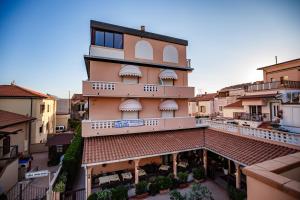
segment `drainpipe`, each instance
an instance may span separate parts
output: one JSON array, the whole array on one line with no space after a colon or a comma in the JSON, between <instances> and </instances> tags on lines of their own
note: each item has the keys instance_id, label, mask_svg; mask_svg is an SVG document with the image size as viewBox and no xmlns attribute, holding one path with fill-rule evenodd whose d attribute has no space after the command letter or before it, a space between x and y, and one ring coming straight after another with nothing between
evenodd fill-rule
<instances>
[{"instance_id":1,"label":"drainpipe","mask_svg":"<svg viewBox=\"0 0 300 200\"><path fill-rule=\"evenodd\" d=\"M31 152L31 141L32 129L31 131L32 127L32 121L30 121L29 126L29 131L28 146L28 154L32 153ZM33 104L33 100L31 97L30 101L31 101L30 105L31 103L30 108L30 117L32 117L32 114L33 110L32 112Z\"/></svg>"}]
</instances>

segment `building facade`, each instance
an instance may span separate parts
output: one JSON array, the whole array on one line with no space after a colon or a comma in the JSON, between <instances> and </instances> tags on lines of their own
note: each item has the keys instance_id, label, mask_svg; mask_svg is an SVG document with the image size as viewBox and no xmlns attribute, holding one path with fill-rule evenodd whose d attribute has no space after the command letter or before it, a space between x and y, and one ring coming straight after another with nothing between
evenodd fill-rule
<instances>
[{"instance_id":1,"label":"building facade","mask_svg":"<svg viewBox=\"0 0 300 200\"><path fill-rule=\"evenodd\" d=\"M188 99L194 97L194 88L188 86L188 73L193 69L189 66L190 62L186 58L186 51L187 41L170 37L147 32L144 30L137 30L99 22L91 21L91 39L90 54L84 57L87 69L88 76L88 80L83 82L83 96L88 98L88 103L89 107L88 114L89 120L82 120L82 134L85 139L85 148L89 148L87 144L91 137L97 136L99 138L106 136L113 135L134 134L144 132L172 130L191 128L195 127L195 121L193 117L189 117L188 110ZM129 168L134 169L134 165L120 162L110 166L109 170L118 170ZM90 169L95 174L108 170L101 165L97 165L97 160L94 161L93 167L86 169L88 174ZM142 162L162 162L162 156L155 156ZM87 185L87 192L89 195L91 186ZM90 149L92 153L98 149Z\"/></svg>"},{"instance_id":2,"label":"building facade","mask_svg":"<svg viewBox=\"0 0 300 200\"><path fill-rule=\"evenodd\" d=\"M19 166L19 157L22 155L27 155L29 152L29 148L28 144L29 136L30 124L34 122L34 118L2 110L0 110L0 188L6 192L13 186L18 182Z\"/></svg>"},{"instance_id":3,"label":"building facade","mask_svg":"<svg viewBox=\"0 0 300 200\"><path fill-rule=\"evenodd\" d=\"M217 95L217 93L206 93L202 95L199 95L189 100L189 112L190 116L205 117L211 117L216 115L215 108L215 98Z\"/></svg>"},{"instance_id":4,"label":"building facade","mask_svg":"<svg viewBox=\"0 0 300 200\"><path fill-rule=\"evenodd\" d=\"M47 138L47 134L55 132L56 122L56 101L53 97L34 91L12 84L10 85L0 85L0 109L11 112L17 113L23 115L32 117L36 119L31 125L30 131L31 139L29 142L32 144L37 143L45 143Z\"/></svg>"}]
</instances>

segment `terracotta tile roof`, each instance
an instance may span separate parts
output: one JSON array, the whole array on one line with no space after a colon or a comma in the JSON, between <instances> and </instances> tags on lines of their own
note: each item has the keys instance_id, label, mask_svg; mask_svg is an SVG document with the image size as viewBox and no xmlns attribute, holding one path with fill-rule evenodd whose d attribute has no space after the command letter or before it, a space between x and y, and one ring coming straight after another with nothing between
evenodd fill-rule
<instances>
[{"instance_id":1,"label":"terracotta tile roof","mask_svg":"<svg viewBox=\"0 0 300 200\"><path fill-rule=\"evenodd\" d=\"M223 107L225 108L243 108L242 101L240 100L238 101L233 103L226 106Z\"/></svg>"},{"instance_id":2,"label":"terracotta tile roof","mask_svg":"<svg viewBox=\"0 0 300 200\"><path fill-rule=\"evenodd\" d=\"M0 128L25 122L33 120L34 118L23 115L18 114L6 111L0 110Z\"/></svg>"},{"instance_id":3,"label":"terracotta tile roof","mask_svg":"<svg viewBox=\"0 0 300 200\"><path fill-rule=\"evenodd\" d=\"M217 93L209 93L207 94L199 95L195 97L190 99L190 102L207 101L209 101L214 99L217 95Z\"/></svg>"},{"instance_id":4,"label":"terracotta tile roof","mask_svg":"<svg viewBox=\"0 0 300 200\"><path fill-rule=\"evenodd\" d=\"M219 92L224 92L237 89L244 89L248 86L252 84L250 83L244 83L240 84L233 85L226 87L222 88Z\"/></svg>"},{"instance_id":5,"label":"terracotta tile roof","mask_svg":"<svg viewBox=\"0 0 300 200\"><path fill-rule=\"evenodd\" d=\"M83 159L83 163L91 163L125 159L156 154L167 154L171 152L181 151L203 147L204 140L203 139L203 133L198 131L190 130L183 130L179 131L168 131L152 133L145 133L125 135L108 136L85 138L84 141Z\"/></svg>"},{"instance_id":6,"label":"terracotta tile roof","mask_svg":"<svg viewBox=\"0 0 300 200\"><path fill-rule=\"evenodd\" d=\"M278 145L256 140L226 133L209 129L205 134L205 147L217 153L237 161L246 165L250 165L283 156L297 152L298 150Z\"/></svg>"},{"instance_id":7,"label":"terracotta tile roof","mask_svg":"<svg viewBox=\"0 0 300 200\"><path fill-rule=\"evenodd\" d=\"M87 100L87 97L85 97L81 94L73 94L72 99L71 97L72 101L75 100L81 100L79 101Z\"/></svg>"},{"instance_id":8,"label":"terracotta tile roof","mask_svg":"<svg viewBox=\"0 0 300 200\"><path fill-rule=\"evenodd\" d=\"M26 97L31 98L29 97L40 98L49 98L49 96L45 94L40 93L32 90L15 85L11 84L13 85L0 85L0 97Z\"/></svg>"},{"instance_id":9,"label":"terracotta tile roof","mask_svg":"<svg viewBox=\"0 0 300 200\"><path fill-rule=\"evenodd\" d=\"M74 136L74 133L61 133L57 134L52 134L52 136L48 138L47 137L47 142L46 144L47 146L60 145L70 144Z\"/></svg>"},{"instance_id":10,"label":"terracotta tile roof","mask_svg":"<svg viewBox=\"0 0 300 200\"><path fill-rule=\"evenodd\" d=\"M177 152L192 149L198 149L205 148L232 159L245 165L249 165L293 153L297 152L297 150L277 145L242 137L209 129L204 132L200 129L190 129L188 130L179 130L158 132L110 136L94 137L84 139L83 164L87 164L120 160L129 160L133 158L142 157L160 154L167 154L173 152Z\"/></svg>"},{"instance_id":11,"label":"terracotta tile roof","mask_svg":"<svg viewBox=\"0 0 300 200\"><path fill-rule=\"evenodd\" d=\"M239 99L253 99L268 98L274 98L278 95L276 94L263 94L259 95L253 95L241 96L237 98Z\"/></svg>"}]
</instances>

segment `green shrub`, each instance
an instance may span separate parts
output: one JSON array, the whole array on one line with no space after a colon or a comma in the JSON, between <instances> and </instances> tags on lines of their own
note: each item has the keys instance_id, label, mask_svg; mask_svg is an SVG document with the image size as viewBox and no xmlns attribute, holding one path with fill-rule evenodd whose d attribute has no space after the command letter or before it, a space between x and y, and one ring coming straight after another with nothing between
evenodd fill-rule
<instances>
[{"instance_id":1,"label":"green shrub","mask_svg":"<svg viewBox=\"0 0 300 200\"><path fill-rule=\"evenodd\" d=\"M92 193L88 198L87 200L97 200L97 196L96 193Z\"/></svg>"},{"instance_id":2,"label":"green shrub","mask_svg":"<svg viewBox=\"0 0 300 200\"><path fill-rule=\"evenodd\" d=\"M170 173L168 176L171 180L171 184L170 188L171 190L175 189L179 187L179 180L176 178L175 178L174 174Z\"/></svg>"},{"instance_id":3,"label":"green shrub","mask_svg":"<svg viewBox=\"0 0 300 200\"><path fill-rule=\"evenodd\" d=\"M196 168L192 169L193 174L193 178L199 180L206 178L205 177L205 171L203 167L199 168Z\"/></svg>"},{"instance_id":4,"label":"green shrub","mask_svg":"<svg viewBox=\"0 0 300 200\"><path fill-rule=\"evenodd\" d=\"M60 181L58 181L55 185L53 189L53 191L62 193L63 192L65 191L65 185L66 187L65 183L65 181L64 183L61 179Z\"/></svg>"},{"instance_id":5,"label":"green shrub","mask_svg":"<svg viewBox=\"0 0 300 200\"><path fill-rule=\"evenodd\" d=\"M136 185L136 195L138 195L143 194L147 192L147 188L148 184L146 181L141 181L137 184Z\"/></svg>"},{"instance_id":6,"label":"green shrub","mask_svg":"<svg viewBox=\"0 0 300 200\"><path fill-rule=\"evenodd\" d=\"M179 172L178 174L178 178L180 183L187 183L188 177L188 173L186 172Z\"/></svg>"},{"instance_id":7,"label":"green shrub","mask_svg":"<svg viewBox=\"0 0 300 200\"><path fill-rule=\"evenodd\" d=\"M106 189L98 192L96 192L97 200L111 200L112 198L112 192L110 190Z\"/></svg>"},{"instance_id":8,"label":"green shrub","mask_svg":"<svg viewBox=\"0 0 300 200\"><path fill-rule=\"evenodd\" d=\"M235 200L244 200L246 197L246 193L243 191L239 190L232 186L228 186L227 191L230 198L230 199Z\"/></svg>"},{"instance_id":9,"label":"green shrub","mask_svg":"<svg viewBox=\"0 0 300 200\"><path fill-rule=\"evenodd\" d=\"M187 199L192 200L213 200L212 194L208 189L206 186L202 186L201 184L194 184L193 183L192 188L189 194L189 198Z\"/></svg>"},{"instance_id":10,"label":"green shrub","mask_svg":"<svg viewBox=\"0 0 300 200\"><path fill-rule=\"evenodd\" d=\"M170 197L170 200L186 200L187 198L186 194L184 195L183 195L179 192L177 190L173 190L169 193Z\"/></svg>"},{"instance_id":11,"label":"green shrub","mask_svg":"<svg viewBox=\"0 0 300 200\"><path fill-rule=\"evenodd\" d=\"M160 176L158 176L157 179L157 183L159 186L161 191L162 190L168 189L170 188L172 183L170 177Z\"/></svg>"},{"instance_id":12,"label":"green shrub","mask_svg":"<svg viewBox=\"0 0 300 200\"><path fill-rule=\"evenodd\" d=\"M128 191L126 187L121 185L111 189L112 195L112 200L124 200L128 199Z\"/></svg>"},{"instance_id":13,"label":"green shrub","mask_svg":"<svg viewBox=\"0 0 300 200\"><path fill-rule=\"evenodd\" d=\"M156 182L152 182L151 184L150 182L149 189L149 193L152 197L153 196L159 193L160 189L160 187L158 183Z\"/></svg>"},{"instance_id":14,"label":"green shrub","mask_svg":"<svg viewBox=\"0 0 300 200\"><path fill-rule=\"evenodd\" d=\"M71 143L65 153L62 165L62 168L65 173L66 171L68 175L67 178L67 186L69 189L74 181L74 180L80 167L81 156L82 150L82 140L83 140L81 136L81 126L77 126L76 130L75 131L75 135Z\"/></svg>"}]
</instances>

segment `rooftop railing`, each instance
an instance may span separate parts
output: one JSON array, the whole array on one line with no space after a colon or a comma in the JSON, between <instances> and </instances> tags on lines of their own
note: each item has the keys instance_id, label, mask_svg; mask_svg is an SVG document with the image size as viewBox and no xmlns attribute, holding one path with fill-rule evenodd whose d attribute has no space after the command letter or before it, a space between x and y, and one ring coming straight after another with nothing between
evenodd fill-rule
<instances>
[{"instance_id":1,"label":"rooftop railing","mask_svg":"<svg viewBox=\"0 0 300 200\"><path fill-rule=\"evenodd\" d=\"M196 126L208 126L211 128L235 134L252 137L257 138L279 142L293 145L300 146L300 134L285 132L273 130L257 128L253 128L244 126L242 126L231 124L226 123L222 121L216 121L208 119L203 118L200 118L196 119Z\"/></svg>"},{"instance_id":2,"label":"rooftop railing","mask_svg":"<svg viewBox=\"0 0 300 200\"><path fill-rule=\"evenodd\" d=\"M236 119L250 121L261 122L263 121L270 120L270 115L267 113L258 114L254 114L243 112L233 112L233 118Z\"/></svg>"},{"instance_id":3,"label":"rooftop railing","mask_svg":"<svg viewBox=\"0 0 300 200\"><path fill-rule=\"evenodd\" d=\"M291 88L292 89L300 89L300 81L295 81L283 80L281 81L268 82L266 83L254 84L247 87L246 90L248 92L260 91L264 90L281 89Z\"/></svg>"}]
</instances>

